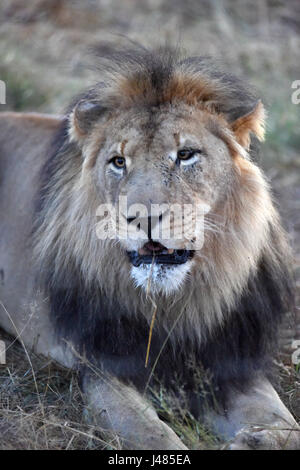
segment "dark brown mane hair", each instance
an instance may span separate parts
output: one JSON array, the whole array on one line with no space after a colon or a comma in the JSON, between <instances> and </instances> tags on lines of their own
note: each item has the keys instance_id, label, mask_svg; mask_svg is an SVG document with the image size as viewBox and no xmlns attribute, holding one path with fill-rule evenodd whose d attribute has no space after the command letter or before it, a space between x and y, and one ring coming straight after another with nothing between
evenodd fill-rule
<instances>
[{"instance_id":1,"label":"dark brown mane hair","mask_svg":"<svg viewBox=\"0 0 300 470\"><path fill-rule=\"evenodd\" d=\"M157 106L179 100L190 104L208 108L225 115L229 122L233 121L250 110L257 99L251 87L242 80L230 74L221 71L210 57L191 57L185 58L182 52L178 49L166 47L155 50L149 50L139 45L129 49L125 48L117 49L103 47L94 49L96 63L95 67L101 79L94 88L89 90L88 94L95 99L100 98L103 105L108 107L123 106Z\"/></svg>"}]
</instances>

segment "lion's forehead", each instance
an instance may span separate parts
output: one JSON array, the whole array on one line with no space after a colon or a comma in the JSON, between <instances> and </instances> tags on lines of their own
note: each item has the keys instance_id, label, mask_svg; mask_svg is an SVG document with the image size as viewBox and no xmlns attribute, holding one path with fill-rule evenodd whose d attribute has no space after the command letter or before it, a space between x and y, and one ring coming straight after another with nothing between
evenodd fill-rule
<instances>
[{"instance_id":1,"label":"lion's forehead","mask_svg":"<svg viewBox=\"0 0 300 470\"><path fill-rule=\"evenodd\" d=\"M153 112L149 111L139 112L130 111L126 114L119 117L115 120L107 130L107 146L111 149L122 155L129 155L133 156L142 152L151 152L161 154L162 151L169 152L185 145L191 146L198 145L202 143L210 146L215 145L218 139L206 128L205 115L200 112L196 115L187 111L186 109L179 112L171 107L168 113L166 110Z\"/></svg>"}]
</instances>

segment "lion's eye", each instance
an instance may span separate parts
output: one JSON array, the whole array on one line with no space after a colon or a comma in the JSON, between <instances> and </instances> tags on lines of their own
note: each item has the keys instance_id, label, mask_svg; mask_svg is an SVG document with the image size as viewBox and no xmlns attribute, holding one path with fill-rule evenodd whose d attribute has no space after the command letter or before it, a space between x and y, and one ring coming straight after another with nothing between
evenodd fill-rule
<instances>
[{"instance_id":1,"label":"lion's eye","mask_svg":"<svg viewBox=\"0 0 300 470\"><path fill-rule=\"evenodd\" d=\"M126 161L124 157L119 156L115 156L109 161L116 167L114 168L120 169L124 169L126 165Z\"/></svg>"},{"instance_id":2,"label":"lion's eye","mask_svg":"<svg viewBox=\"0 0 300 470\"><path fill-rule=\"evenodd\" d=\"M201 150L197 149L187 149L189 148L185 149L178 150L177 155L177 160L178 164L182 162L182 164L191 164L197 161L198 157L198 153L199 155L201 152Z\"/></svg>"},{"instance_id":3,"label":"lion's eye","mask_svg":"<svg viewBox=\"0 0 300 470\"><path fill-rule=\"evenodd\" d=\"M177 158L181 160L186 160L190 158L194 155L195 151L191 149L182 149L177 152Z\"/></svg>"}]
</instances>

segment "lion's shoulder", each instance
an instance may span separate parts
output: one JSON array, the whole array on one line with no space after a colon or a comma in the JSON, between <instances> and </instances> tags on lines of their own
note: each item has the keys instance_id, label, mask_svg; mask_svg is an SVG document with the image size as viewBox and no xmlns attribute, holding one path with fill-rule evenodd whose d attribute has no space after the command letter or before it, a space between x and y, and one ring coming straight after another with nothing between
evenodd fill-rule
<instances>
[{"instance_id":1,"label":"lion's shoulder","mask_svg":"<svg viewBox=\"0 0 300 470\"><path fill-rule=\"evenodd\" d=\"M5 142L11 144L26 140L35 139L37 135L42 134L42 137L46 138L48 133L50 135L58 129L62 121L62 117L54 115L45 114L30 112L18 113L20 112L11 112L0 112L0 141L5 144Z\"/></svg>"},{"instance_id":2,"label":"lion's shoulder","mask_svg":"<svg viewBox=\"0 0 300 470\"><path fill-rule=\"evenodd\" d=\"M11 167L19 164L20 160L23 161L25 157L30 160L35 161L35 156L41 155L45 153L44 149L48 146L53 136L59 128L63 117L52 115L36 113L0 112L0 135L1 167L3 172L7 166Z\"/></svg>"},{"instance_id":3,"label":"lion's shoulder","mask_svg":"<svg viewBox=\"0 0 300 470\"><path fill-rule=\"evenodd\" d=\"M61 122L64 117L57 115L46 114L34 112L23 112L5 111L0 113L0 120L1 126L6 123L16 126L31 126L53 129L57 128Z\"/></svg>"}]
</instances>

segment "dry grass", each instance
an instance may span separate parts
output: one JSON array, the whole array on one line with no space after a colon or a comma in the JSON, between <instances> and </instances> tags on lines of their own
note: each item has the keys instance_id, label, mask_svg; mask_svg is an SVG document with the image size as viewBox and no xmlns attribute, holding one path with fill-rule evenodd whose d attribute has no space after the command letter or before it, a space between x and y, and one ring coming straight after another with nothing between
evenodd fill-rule
<instances>
[{"instance_id":1,"label":"dry grass","mask_svg":"<svg viewBox=\"0 0 300 470\"><path fill-rule=\"evenodd\" d=\"M10 347L14 340L9 336L1 331L1 335L7 346L7 365L0 367L0 450L9 449L22 449L39 450L46 449L67 450L78 449L109 450L120 449L118 438L113 436L108 437L99 429L89 424L80 389L76 372L65 369L52 361L37 356L30 351L30 363L21 344L15 343ZM161 418L170 424L170 425L190 449L217 448L221 441L214 437L202 426L195 419L183 404L183 399L179 405L178 398L169 394L161 387L151 390L152 400Z\"/></svg>"},{"instance_id":2,"label":"dry grass","mask_svg":"<svg viewBox=\"0 0 300 470\"><path fill-rule=\"evenodd\" d=\"M19 343L15 343L13 347L7 351L7 366L0 366L0 430L1 436L0 449L93 449L114 448L114 444L103 441L97 430L85 422L83 404L76 373L62 368L50 361L37 357L30 352L31 364L27 360L25 352ZM12 339L5 335L6 344L9 345ZM33 370L36 377L36 384L33 375Z\"/></svg>"},{"instance_id":3,"label":"dry grass","mask_svg":"<svg viewBox=\"0 0 300 470\"><path fill-rule=\"evenodd\" d=\"M300 4L298 0L239 0L184 0L116 0L109 2L102 0L34 0L27 2L20 0L2 0L0 10L0 78L7 83L7 104L0 109L35 110L58 113L62 111L72 96L93 79L93 74L85 68L87 48L98 43L122 44L125 37L111 33L124 34L147 45L157 45L167 41L172 44L180 43L191 54L208 54L220 59L233 71L245 77L256 86L268 107L269 114L267 138L264 148L262 162L273 185L294 249L294 269L299 295L300 283L299 163L300 131L299 127L300 107L291 103L291 82L299 78L300 48ZM7 352L7 366L0 366L0 449L112 449L118 447L117 439L104 440L100 432L86 423L82 400L76 374L61 368L49 361L30 355L36 378L35 385L32 368L20 344L15 343ZM190 448L213 448L219 445L183 408L179 408L164 390L158 389L154 394L154 400L161 415L183 439ZM300 338L300 329L287 322L283 336L280 362L277 367L282 389L281 396L296 418L300 421L300 376L291 362L291 337Z\"/></svg>"}]
</instances>

